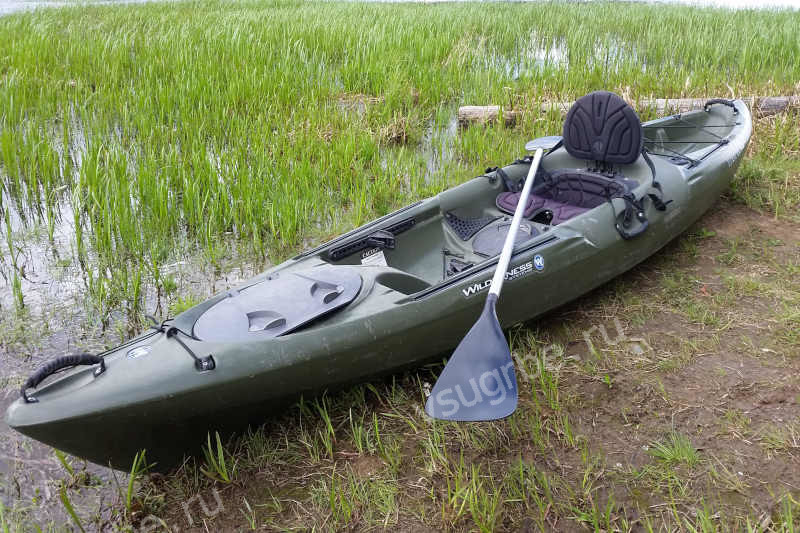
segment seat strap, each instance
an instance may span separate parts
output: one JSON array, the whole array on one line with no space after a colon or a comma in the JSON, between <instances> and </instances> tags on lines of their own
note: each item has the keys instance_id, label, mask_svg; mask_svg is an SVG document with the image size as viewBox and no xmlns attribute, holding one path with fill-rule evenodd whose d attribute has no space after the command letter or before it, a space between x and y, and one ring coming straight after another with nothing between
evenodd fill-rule
<instances>
[{"instance_id":1,"label":"seat strap","mask_svg":"<svg viewBox=\"0 0 800 533\"><path fill-rule=\"evenodd\" d=\"M493 173L501 178L507 191L514 193L520 192L524 185L524 178L517 181L512 180L504 170L500 166L486 167L483 176L487 177L493 182L495 178L489 174ZM549 172L540 165L536 173L533 184L550 178ZM527 155L522 158L515 160L513 164L532 164L533 156ZM545 157L563 146L563 139L542 155Z\"/></svg>"},{"instance_id":2,"label":"seat strap","mask_svg":"<svg viewBox=\"0 0 800 533\"><path fill-rule=\"evenodd\" d=\"M650 169L652 178L651 181L651 188L658 193L648 193L648 195L656 209L660 211L665 211L668 204L672 202L672 200L664 201L663 196L663 191L660 183L656 179L656 171L655 166L652 160L649 156L647 149L643 147L642 154L643 158Z\"/></svg>"},{"instance_id":3,"label":"seat strap","mask_svg":"<svg viewBox=\"0 0 800 533\"><path fill-rule=\"evenodd\" d=\"M522 180L516 181L512 180L508 175L502 168L498 167L495 171L497 175L501 178L507 191L514 193L520 192L522 188Z\"/></svg>"},{"instance_id":4,"label":"seat strap","mask_svg":"<svg viewBox=\"0 0 800 533\"><path fill-rule=\"evenodd\" d=\"M647 229L649 222L645 215L642 203L642 198L637 200L632 193L628 192L617 196L609 195L608 200L611 205L614 220L615 228L623 239L629 240L641 234ZM621 198L625 201L625 211L624 209L621 223L617 221L618 215L614 206L613 201L616 197ZM639 227L632 231L628 231L635 216L639 223Z\"/></svg>"},{"instance_id":5,"label":"seat strap","mask_svg":"<svg viewBox=\"0 0 800 533\"><path fill-rule=\"evenodd\" d=\"M611 204L615 222L615 228L623 239L629 240L643 233L647 229L649 222L646 216L644 208L644 197L637 199L632 192L628 192L617 196L622 198L625 202L625 208L621 222L616 221L618 216L613 204L614 195L609 194L608 199ZM642 148L642 156L651 171L651 182L650 189L656 192L647 193L655 208L660 211L665 211L667 206L673 200L664 201L662 188L656 177L656 168L646 149ZM635 216L639 223L639 228L632 231L629 230Z\"/></svg>"}]
</instances>

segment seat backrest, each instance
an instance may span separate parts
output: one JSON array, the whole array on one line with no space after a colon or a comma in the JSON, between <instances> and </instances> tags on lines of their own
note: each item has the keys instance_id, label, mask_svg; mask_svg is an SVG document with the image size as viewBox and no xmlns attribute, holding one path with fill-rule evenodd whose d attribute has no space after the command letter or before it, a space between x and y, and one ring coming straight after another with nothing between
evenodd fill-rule
<instances>
[{"instance_id":1,"label":"seat backrest","mask_svg":"<svg viewBox=\"0 0 800 533\"><path fill-rule=\"evenodd\" d=\"M565 120L563 132L564 146L569 154L580 159L620 164L630 164L636 161L642 152L644 139L642 126L638 116L631 106L616 94L606 91L595 91L582 97L575 102L569 111Z\"/></svg>"}]
</instances>

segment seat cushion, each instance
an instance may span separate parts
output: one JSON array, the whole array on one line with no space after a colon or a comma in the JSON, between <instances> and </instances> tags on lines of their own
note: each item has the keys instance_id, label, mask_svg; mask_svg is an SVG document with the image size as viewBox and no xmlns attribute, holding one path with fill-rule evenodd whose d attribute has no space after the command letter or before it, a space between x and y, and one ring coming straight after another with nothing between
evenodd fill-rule
<instances>
[{"instance_id":1,"label":"seat cushion","mask_svg":"<svg viewBox=\"0 0 800 533\"><path fill-rule=\"evenodd\" d=\"M533 216L535 212L545 208L553 212L552 224L556 225L602 204L611 198L618 197L634 189L639 183L619 176L613 178L595 172L579 169L560 169L550 173L541 183L536 183L529 197L524 213L525 219ZM499 209L508 213L514 213L521 193L504 192L497 196L496 204Z\"/></svg>"},{"instance_id":2,"label":"seat cushion","mask_svg":"<svg viewBox=\"0 0 800 533\"><path fill-rule=\"evenodd\" d=\"M553 212L553 218L551 224L556 225L581 214L589 210L591 208L571 205L548 198L534 194L531 194L528 199L525 210L523 214L525 218L531 217L534 213L542 209L548 209ZM497 197L496 204L499 209L510 214L514 214L521 193L516 193L504 192Z\"/></svg>"}]
</instances>

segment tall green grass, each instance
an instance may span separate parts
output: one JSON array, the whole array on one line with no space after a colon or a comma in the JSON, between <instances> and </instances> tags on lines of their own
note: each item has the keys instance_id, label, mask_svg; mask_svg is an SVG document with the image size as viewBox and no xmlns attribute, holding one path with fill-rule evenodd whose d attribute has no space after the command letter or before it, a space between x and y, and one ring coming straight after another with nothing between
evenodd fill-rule
<instances>
[{"instance_id":1,"label":"tall green grass","mask_svg":"<svg viewBox=\"0 0 800 533\"><path fill-rule=\"evenodd\" d=\"M566 99L602 87L637 97L755 93L791 93L800 74L800 14L619 4L391 4L209 1L120 6L82 6L0 17L0 184L4 210L13 210L24 221L46 225L51 240L58 224L73 225L75 258L87 273L87 292L103 316L124 308L132 321L141 316L144 295L149 289L162 296L171 290L163 267L179 253L200 250L208 262L216 265L233 255L257 263L281 260L302 246L325 238L419 197L431 194L480 172L483 167L518 156L527 137L558 131L558 117L526 117L518 128L471 129L451 138L452 111L461 103L511 103L519 106L544 98ZM431 152L445 154L433 165L427 160Z\"/></svg>"}]
</instances>

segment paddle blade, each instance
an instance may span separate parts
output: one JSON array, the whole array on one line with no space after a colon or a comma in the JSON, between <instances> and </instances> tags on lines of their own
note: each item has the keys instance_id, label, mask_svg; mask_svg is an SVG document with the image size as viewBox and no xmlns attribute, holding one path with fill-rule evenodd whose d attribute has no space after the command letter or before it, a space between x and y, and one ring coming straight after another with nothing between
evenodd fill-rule
<instances>
[{"instance_id":1,"label":"paddle blade","mask_svg":"<svg viewBox=\"0 0 800 533\"><path fill-rule=\"evenodd\" d=\"M456 349L438 379L426 403L426 412L431 417L444 420L463 421L485 421L503 418L513 413L517 406L518 394L515 372L508 344L499 324L495 310L497 295L490 294L480 317Z\"/></svg>"}]
</instances>

